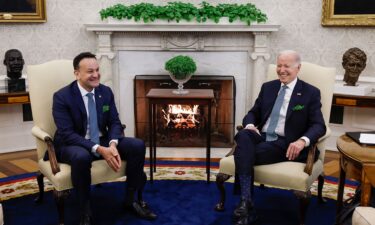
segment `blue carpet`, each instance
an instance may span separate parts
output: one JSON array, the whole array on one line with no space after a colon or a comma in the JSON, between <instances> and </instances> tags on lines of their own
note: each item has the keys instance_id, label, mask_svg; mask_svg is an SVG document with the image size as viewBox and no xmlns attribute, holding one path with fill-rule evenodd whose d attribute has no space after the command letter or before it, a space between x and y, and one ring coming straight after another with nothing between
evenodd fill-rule
<instances>
[{"instance_id":1,"label":"blue carpet","mask_svg":"<svg viewBox=\"0 0 375 225\"><path fill-rule=\"evenodd\" d=\"M232 212L240 197L232 195L233 184L229 183L226 184L228 199L225 212L217 212L213 210L219 196L215 183L208 184L203 181L179 181L156 181L152 184L148 183L144 194L144 198L159 216L156 221L148 221L140 220L131 214L125 212L122 206L124 199L124 183L118 182L105 184L92 187L93 216L96 225L118 225L122 224L133 225L150 225L154 224L165 225L231 225ZM298 208L298 199L289 191L268 188L264 189L255 188L255 205L259 216L258 225L289 225L298 224L299 213ZM36 195L30 195L2 202L4 211L6 225L48 225L57 224L57 210L53 199L52 192L47 192L43 203L39 205L32 202ZM330 200L325 204L318 204L316 197L313 197L308 209L306 225L330 225L334 223L335 213L335 201ZM65 203L65 220L67 225L73 225L78 224L78 209L74 190Z\"/></svg>"}]
</instances>

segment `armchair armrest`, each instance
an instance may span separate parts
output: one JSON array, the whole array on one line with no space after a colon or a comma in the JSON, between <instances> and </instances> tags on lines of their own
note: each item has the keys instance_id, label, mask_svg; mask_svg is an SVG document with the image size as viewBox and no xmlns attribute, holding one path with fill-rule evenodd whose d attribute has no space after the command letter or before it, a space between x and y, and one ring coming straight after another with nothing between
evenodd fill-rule
<instances>
[{"instance_id":1,"label":"armchair armrest","mask_svg":"<svg viewBox=\"0 0 375 225\"><path fill-rule=\"evenodd\" d=\"M60 172L60 171L59 165L56 158L56 154L54 148L51 136L46 132L41 129L40 127L36 126L35 125L32 129L32 134L37 138L44 141L45 142L47 146L47 150L50 163L53 174Z\"/></svg>"},{"instance_id":2,"label":"armchair armrest","mask_svg":"<svg viewBox=\"0 0 375 225\"><path fill-rule=\"evenodd\" d=\"M307 159L306 164L304 171L306 173L309 175L311 175L314 163L316 148L317 150L317 144L316 144L309 149L309 150ZM330 136L331 132L331 131L328 126L325 135L320 138L319 137L318 143L322 141L323 141Z\"/></svg>"},{"instance_id":3,"label":"armchair armrest","mask_svg":"<svg viewBox=\"0 0 375 225\"><path fill-rule=\"evenodd\" d=\"M48 137L52 139L50 135L46 132L41 129L40 127L36 126L34 126L31 131L33 136L37 137L35 138L39 138L39 139L44 141L46 137Z\"/></svg>"},{"instance_id":4,"label":"armchair armrest","mask_svg":"<svg viewBox=\"0 0 375 225\"><path fill-rule=\"evenodd\" d=\"M314 145L310 147L308 154L307 160L306 161L306 165L304 169L304 172L308 174L309 175L311 175L314 163L315 155L315 153L317 145L315 143Z\"/></svg>"}]
</instances>

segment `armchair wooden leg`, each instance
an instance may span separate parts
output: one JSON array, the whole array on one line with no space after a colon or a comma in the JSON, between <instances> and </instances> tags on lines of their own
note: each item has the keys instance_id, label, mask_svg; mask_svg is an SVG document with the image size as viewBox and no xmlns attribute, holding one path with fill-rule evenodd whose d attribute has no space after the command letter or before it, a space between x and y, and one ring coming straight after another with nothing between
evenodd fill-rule
<instances>
[{"instance_id":1,"label":"armchair wooden leg","mask_svg":"<svg viewBox=\"0 0 375 225\"><path fill-rule=\"evenodd\" d=\"M311 191L309 190L306 192L298 191L294 191L295 196L296 195L300 202L300 224L303 225L305 222L305 217L306 213L311 197Z\"/></svg>"},{"instance_id":2,"label":"armchair wooden leg","mask_svg":"<svg viewBox=\"0 0 375 225\"><path fill-rule=\"evenodd\" d=\"M325 203L326 201L326 199L322 196L322 192L324 183L324 175L320 174L322 175L319 175L318 180L318 202L321 203Z\"/></svg>"},{"instance_id":3,"label":"armchair wooden leg","mask_svg":"<svg viewBox=\"0 0 375 225\"><path fill-rule=\"evenodd\" d=\"M59 225L63 225L64 223L64 202L68 195L69 195L70 191L68 190L62 191L58 191L54 190L53 192L57 207L58 211L59 221Z\"/></svg>"},{"instance_id":4,"label":"armchair wooden leg","mask_svg":"<svg viewBox=\"0 0 375 225\"><path fill-rule=\"evenodd\" d=\"M37 179L38 186L39 192L39 194L34 201L37 203L41 203L43 201L44 197L44 184L43 180L44 176L41 172L38 172Z\"/></svg>"},{"instance_id":5,"label":"armchair wooden leg","mask_svg":"<svg viewBox=\"0 0 375 225\"><path fill-rule=\"evenodd\" d=\"M216 204L215 209L217 211L224 211L224 207L226 195L225 192L224 182L228 180L231 176L226 174L220 173L216 175L216 184L219 190L220 194L220 199L219 203Z\"/></svg>"}]
</instances>

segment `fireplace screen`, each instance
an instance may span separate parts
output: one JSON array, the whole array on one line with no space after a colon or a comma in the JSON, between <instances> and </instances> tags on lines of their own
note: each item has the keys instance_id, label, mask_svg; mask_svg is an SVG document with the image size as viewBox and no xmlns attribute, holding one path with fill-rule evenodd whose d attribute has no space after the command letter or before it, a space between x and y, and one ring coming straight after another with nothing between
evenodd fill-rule
<instances>
[{"instance_id":1,"label":"fireplace screen","mask_svg":"<svg viewBox=\"0 0 375 225\"><path fill-rule=\"evenodd\" d=\"M157 105L156 112L156 116L157 120L156 124L157 146L166 147L202 147L206 146L206 129L208 117L208 106L194 105L164 104L162 105ZM191 80L184 85L184 88L191 89L213 89L214 93L214 101L212 105L211 116L211 147L230 147L233 145L235 105L234 106L235 92L234 78L231 76L194 76ZM135 108L136 130L136 137L140 138L146 141L146 145L148 145L149 126L148 119L148 102L146 95L151 88L168 88L172 89L177 88L177 84L170 80L169 76L161 75L137 75L135 78Z\"/></svg>"}]
</instances>

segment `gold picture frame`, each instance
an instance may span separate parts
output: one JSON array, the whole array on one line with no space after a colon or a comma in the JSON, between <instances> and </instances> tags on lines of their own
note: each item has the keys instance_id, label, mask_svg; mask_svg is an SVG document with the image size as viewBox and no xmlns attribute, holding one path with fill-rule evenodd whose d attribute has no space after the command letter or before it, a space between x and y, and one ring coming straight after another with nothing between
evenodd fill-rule
<instances>
[{"instance_id":1,"label":"gold picture frame","mask_svg":"<svg viewBox=\"0 0 375 225\"><path fill-rule=\"evenodd\" d=\"M45 0L0 0L0 23L33 22L46 22L46 5Z\"/></svg>"},{"instance_id":2,"label":"gold picture frame","mask_svg":"<svg viewBox=\"0 0 375 225\"><path fill-rule=\"evenodd\" d=\"M357 0L323 0L322 13L322 20L321 22L322 26L375 26L375 1Z\"/></svg>"}]
</instances>

